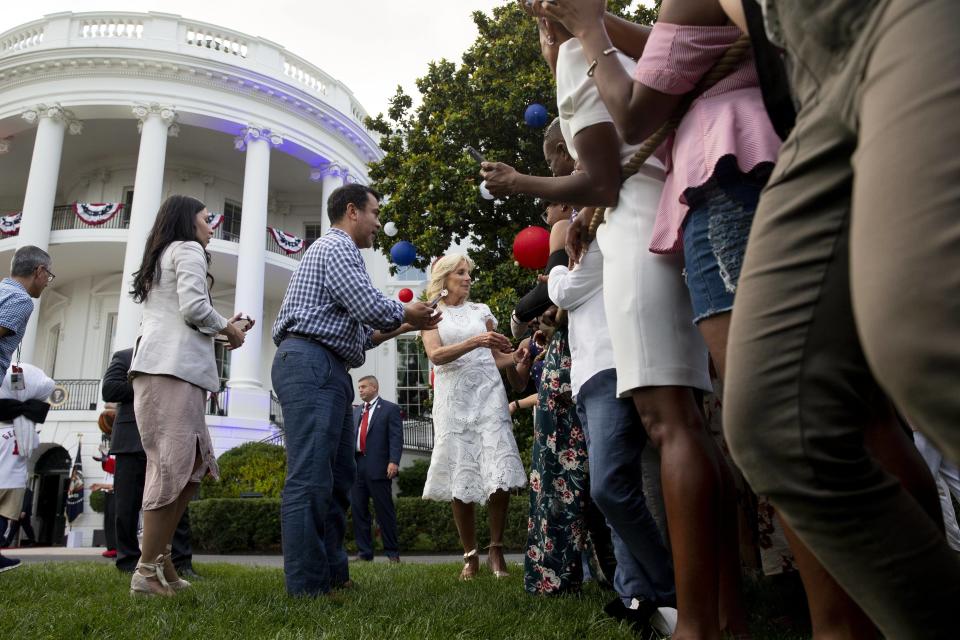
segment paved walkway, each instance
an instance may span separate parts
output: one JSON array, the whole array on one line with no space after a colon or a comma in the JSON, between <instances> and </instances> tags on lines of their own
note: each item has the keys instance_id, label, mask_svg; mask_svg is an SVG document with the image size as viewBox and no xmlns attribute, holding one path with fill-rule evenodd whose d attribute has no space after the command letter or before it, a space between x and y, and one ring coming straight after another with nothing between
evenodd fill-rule
<instances>
[{"instance_id":1,"label":"paved walkway","mask_svg":"<svg viewBox=\"0 0 960 640\"><path fill-rule=\"evenodd\" d=\"M108 565L114 561L102 557L103 548L99 547L68 548L62 547L39 547L41 548L5 549L4 555L22 560L24 564L51 562L78 561L100 561ZM197 563L225 563L251 566L282 567L282 555L227 555L195 554L192 559ZM402 562L422 564L457 563L462 562L462 556L457 554L445 554L441 555L402 555ZM506 554L507 562L513 564L523 563L523 554ZM385 563L386 557L377 557L374 562Z\"/></svg>"}]
</instances>

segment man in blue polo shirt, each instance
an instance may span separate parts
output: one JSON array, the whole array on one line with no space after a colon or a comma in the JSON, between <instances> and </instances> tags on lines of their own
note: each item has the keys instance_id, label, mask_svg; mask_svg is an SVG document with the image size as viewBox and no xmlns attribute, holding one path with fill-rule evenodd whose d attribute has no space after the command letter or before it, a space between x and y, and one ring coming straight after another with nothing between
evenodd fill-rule
<instances>
[{"instance_id":1,"label":"man in blue polo shirt","mask_svg":"<svg viewBox=\"0 0 960 640\"><path fill-rule=\"evenodd\" d=\"M34 309L33 298L39 298L42 292L56 276L50 271L51 259L47 252L35 246L27 245L16 250L11 263L11 276L0 281L0 383L5 378L14 353L19 346L31 314ZM0 485L0 516L16 521L19 517L24 488L5 488ZM0 554L0 572L15 568L20 565L20 560L7 558Z\"/></svg>"}]
</instances>

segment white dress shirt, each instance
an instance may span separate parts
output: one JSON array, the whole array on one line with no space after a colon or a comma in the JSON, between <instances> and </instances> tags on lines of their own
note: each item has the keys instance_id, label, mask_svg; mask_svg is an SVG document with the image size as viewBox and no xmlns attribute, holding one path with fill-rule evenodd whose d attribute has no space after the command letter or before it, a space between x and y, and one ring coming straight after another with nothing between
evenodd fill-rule
<instances>
[{"instance_id":1,"label":"white dress shirt","mask_svg":"<svg viewBox=\"0 0 960 640\"><path fill-rule=\"evenodd\" d=\"M559 307L568 311L569 342L571 354L571 386L573 397L577 395L581 386L600 371L615 368L614 355L605 313L603 297L603 257L597 242L593 242L584 253L579 264L572 271L560 264L550 271L548 283L548 293L551 300Z\"/></svg>"},{"instance_id":2,"label":"white dress shirt","mask_svg":"<svg viewBox=\"0 0 960 640\"><path fill-rule=\"evenodd\" d=\"M367 435L369 436L370 425L372 425L372 419L379 400L379 395L369 402L370 406L368 417L368 428ZM361 409L361 413L360 422L358 422L356 446L356 451L360 452L360 433L359 424L362 423L363 410L363 406L367 406L365 402Z\"/></svg>"}]
</instances>

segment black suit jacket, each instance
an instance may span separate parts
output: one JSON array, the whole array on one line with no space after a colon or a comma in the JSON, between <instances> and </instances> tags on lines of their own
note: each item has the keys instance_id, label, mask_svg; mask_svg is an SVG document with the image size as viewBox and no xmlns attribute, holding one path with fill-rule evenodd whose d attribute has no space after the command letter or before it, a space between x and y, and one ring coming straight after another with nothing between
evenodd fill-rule
<instances>
[{"instance_id":1,"label":"black suit jacket","mask_svg":"<svg viewBox=\"0 0 960 640\"><path fill-rule=\"evenodd\" d=\"M117 413L114 422L110 450L110 454L137 453L144 453L137 425L133 402L134 398L133 387L128 378L128 374L132 361L133 347L115 352L104 375L102 383L102 396L104 401L118 403Z\"/></svg>"},{"instance_id":2,"label":"black suit jacket","mask_svg":"<svg viewBox=\"0 0 960 640\"><path fill-rule=\"evenodd\" d=\"M365 468L368 480L383 480L388 479L386 473L388 464L392 462L399 465L402 453L403 443L403 425L399 406L386 400L379 398L368 427L366 442ZM353 416L355 429L354 436L354 444L359 436L359 428L363 411L363 405L354 408Z\"/></svg>"}]
</instances>

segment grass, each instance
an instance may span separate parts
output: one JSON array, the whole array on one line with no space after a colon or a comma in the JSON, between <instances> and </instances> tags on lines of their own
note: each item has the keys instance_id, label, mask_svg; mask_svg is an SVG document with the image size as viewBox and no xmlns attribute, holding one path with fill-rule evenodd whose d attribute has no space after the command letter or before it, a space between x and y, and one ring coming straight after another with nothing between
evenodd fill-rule
<instances>
[{"instance_id":1,"label":"grass","mask_svg":"<svg viewBox=\"0 0 960 640\"><path fill-rule=\"evenodd\" d=\"M459 565L379 564L351 565L351 576L357 584L353 589L318 599L292 599L285 596L282 570L222 564L199 565L197 569L204 577L193 589L170 599L131 598L128 594L129 578L110 567L95 562L34 563L0 575L0 628L6 638L52 639L123 638L142 640L154 638L253 639L456 639L632 639L638 637L627 627L605 616L600 608L611 596L590 583L581 595L553 598L533 597L523 592L521 568L513 567L509 578L497 581L487 572L468 584L456 581ZM755 640L796 640L804 636L783 630L781 625L757 620Z\"/></svg>"}]
</instances>

